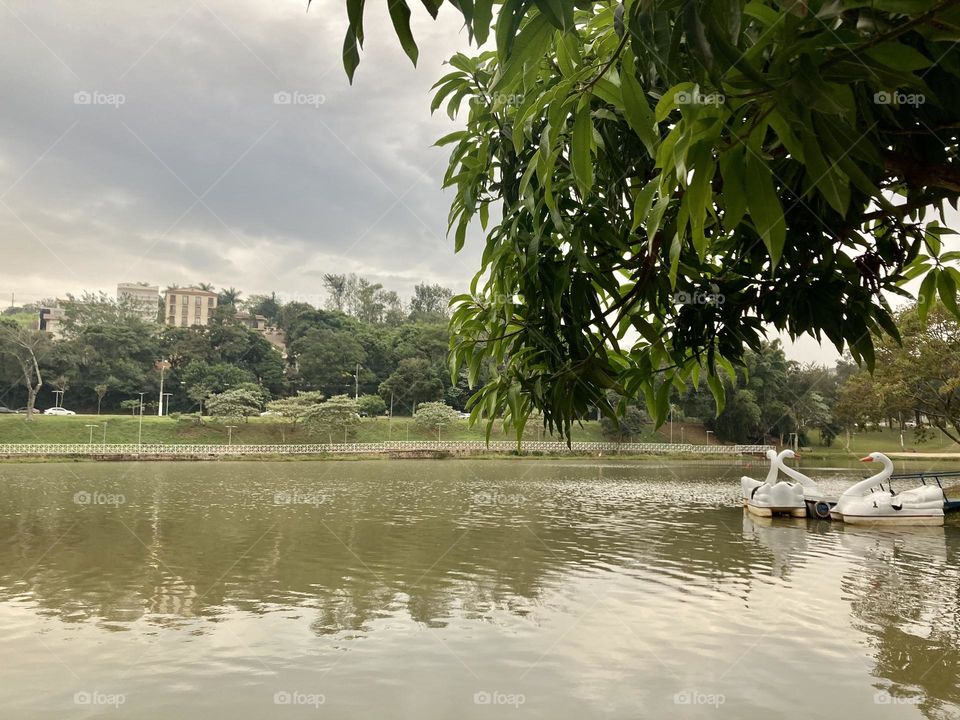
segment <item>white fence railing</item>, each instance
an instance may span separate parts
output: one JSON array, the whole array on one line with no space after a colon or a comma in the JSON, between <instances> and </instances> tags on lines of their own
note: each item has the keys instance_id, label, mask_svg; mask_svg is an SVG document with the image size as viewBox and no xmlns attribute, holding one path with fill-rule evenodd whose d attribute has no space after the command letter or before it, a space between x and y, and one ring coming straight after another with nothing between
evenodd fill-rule
<instances>
[{"instance_id":1,"label":"white fence railing","mask_svg":"<svg viewBox=\"0 0 960 720\"><path fill-rule=\"evenodd\" d=\"M513 452L517 450L516 442L509 441L492 441L488 444L483 441L390 441L366 443L250 445L246 444L219 445L205 444L118 444L89 443L63 444L0 444L0 456L109 456L192 457L354 454L371 454L427 452L472 453L497 452ZM524 441L519 449L523 452L558 454L598 454L657 455L764 455L772 446L767 445L703 445L658 443L573 442L569 448L564 442L546 441Z\"/></svg>"}]
</instances>

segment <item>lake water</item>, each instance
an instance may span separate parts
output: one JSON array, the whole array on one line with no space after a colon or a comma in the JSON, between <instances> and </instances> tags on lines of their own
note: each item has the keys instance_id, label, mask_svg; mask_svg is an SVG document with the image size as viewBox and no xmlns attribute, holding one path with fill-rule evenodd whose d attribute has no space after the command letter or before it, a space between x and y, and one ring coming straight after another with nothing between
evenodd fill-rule
<instances>
[{"instance_id":1,"label":"lake water","mask_svg":"<svg viewBox=\"0 0 960 720\"><path fill-rule=\"evenodd\" d=\"M960 718L960 527L952 519L945 528L869 530L806 520L754 521L738 505L740 466L581 461L466 460L254 463L0 464L0 718L84 718L412 718L417 720L479 718L936 718ZM832 478L834 490L862 474ZM745 472L762 478L766 468L756 465Z\"/></svg>"}]
</instances>

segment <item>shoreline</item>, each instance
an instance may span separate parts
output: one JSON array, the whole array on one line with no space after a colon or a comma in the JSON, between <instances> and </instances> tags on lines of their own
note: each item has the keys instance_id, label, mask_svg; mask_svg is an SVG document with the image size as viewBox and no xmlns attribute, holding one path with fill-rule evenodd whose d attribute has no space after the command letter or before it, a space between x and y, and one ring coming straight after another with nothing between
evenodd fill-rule
<instances>
[{"instance_id":1,"label":"shoreline","mask_svg":"<svg viewBox=\"0 0 960 720\"><path fill-rule=\"evenodd\" d=\"M754 467L764 463L763 459L755 455L727 453L708 454L674 453L600 452L578 451L556 452L529 450L492 450L472 451L423 450L408 452L391 451L312 453L245 453L215 454L211 453L179 454L123 453L119 454L73 453L0 454L0 464L163 462L179 463L242 462L329 462L436 460L511 460L522 461L545 460L617 460L639 462L678 462L701 465L732 464ZM891 453L887 455L896 461L909 463L960 461L960 454L942 453ZM857 468L857 453L845 454L804 452L804 459L815 463L830 462L851 462L850 468ZM817 467L806 462L800 467Z\"/></svg>"}]
</instances>

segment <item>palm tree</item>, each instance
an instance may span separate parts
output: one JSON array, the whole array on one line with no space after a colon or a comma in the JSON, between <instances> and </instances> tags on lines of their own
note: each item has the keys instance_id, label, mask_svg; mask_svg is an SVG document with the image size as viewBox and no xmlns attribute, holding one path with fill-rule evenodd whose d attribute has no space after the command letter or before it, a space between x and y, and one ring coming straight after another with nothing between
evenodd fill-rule
<instances>
[{"instance_id":1,"label":"palm tree","mask_svg":"<svg viewBox=\"0 0 960 720\"><path fill-rule=\"evenodd\" d=\"M236 306L240 299L242 292L232 287L228 289L221 290L218 297L218 305L232 305Z\"/></svg>"},{"instance_id":2,"label":"palm tree","mask_svg":"<svg viewBox=\"0 0 960 720\"><path fill-rule=\"evenodd\" d=\"M213 292L214 288L213 284L209 283L198 283L197 287L202 290L209 292Z\"/></svg>"}]
</instances>

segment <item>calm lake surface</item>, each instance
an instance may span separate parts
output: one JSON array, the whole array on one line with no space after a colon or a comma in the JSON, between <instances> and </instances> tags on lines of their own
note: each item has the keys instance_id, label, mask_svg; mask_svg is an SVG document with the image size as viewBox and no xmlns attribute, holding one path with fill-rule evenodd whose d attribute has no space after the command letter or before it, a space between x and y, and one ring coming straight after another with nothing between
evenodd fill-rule
<instances>
[{"instance_id":1,"label":"calm lake surface","mask_svg":"<svg viewBox=\"0 0 960 720\"><path fill-rule=\"evenodd\" d=\"M466 460L255 463L0 464L0 718L412 718L419 720L462 718L960 718L960 526L952 519L945 528L869 530L806 520L759 521L745 516L738 499L740 474L765 475L765 467L590 461ZM861 471L816 473L833 491L864 475Z\"/></svg>"}]
</instances>

